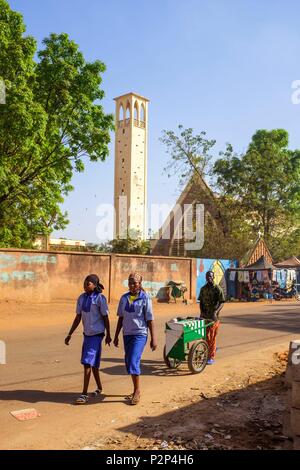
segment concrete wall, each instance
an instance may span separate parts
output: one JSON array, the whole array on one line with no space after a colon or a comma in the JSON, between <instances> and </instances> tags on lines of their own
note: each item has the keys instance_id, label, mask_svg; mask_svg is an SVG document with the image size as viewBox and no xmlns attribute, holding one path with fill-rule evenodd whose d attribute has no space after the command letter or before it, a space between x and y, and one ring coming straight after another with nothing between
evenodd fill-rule
<instances>
[{"instance_id":1,"label":"concrete wall","mask_svg":"<svg viewBox=\"0 0 300 470\"><path fill-rule=\"evenodd\" d=\"M196 296L193 290L195 275L195 269L193 266L193 260L188 258L171 258L144 256L116 255L112 257L112 273L111 282L112 296L119 298L122 293L127 290L127 284L128 276L131 271L136 271L142 274L143 278L143 287L153 299L161 295L162 289L169 280L178 281L183 281L186 285L188 289L186 298L192 298Z\"/></svg>"},{"instance_id":2,"label":"concrete wall","mask_svg":"<svg viewBox=\"0 0 300 470\"><path fill-rule=\"evenodd\" d=\"M104 293L109 301L116 301L127 289L127 281L129 273L136 270L143 275L143 286L152 298L158 298L169 280L184 281L188 289L186 299L195 299L196 291L196 260L189 258L179 258L109 254L95 254L60 252L45 252L25 250L1 249L0 254L0 299L9 299L33 302L44 302L66 300L74 300L83 290L82 284L86 274L97 273L105 287Z\"/></svg>"},{"instance_id":3,"label":"concrete wall","mask_svg":"<svg viewBox=\"0 0 300 470\"><path fill-rule=\"evenodd\" d=\"M0 250L0 293L1 299L12 299L26 301L43 301L75 299L82 291L82 285L85 276L90 273L100 273L104 284L108 287L109 279L109 273L110 259L109 255L96 256L78 253L70 254L51 252L44 252L24 250L17 251L13 250Z\"/></svg>"}]
</instances>

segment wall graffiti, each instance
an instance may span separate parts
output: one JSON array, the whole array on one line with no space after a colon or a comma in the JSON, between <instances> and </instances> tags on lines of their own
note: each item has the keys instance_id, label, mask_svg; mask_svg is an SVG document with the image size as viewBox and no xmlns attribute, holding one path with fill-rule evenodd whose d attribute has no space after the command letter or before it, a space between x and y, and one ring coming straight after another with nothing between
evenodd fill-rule
<instances>
[{"instance_id":1,"label":"wall graffiti","mask_svg":"<svg viewBox=\"0 0 300 470\"><path fill-rule=\"evenodd\" d=\"M0 274L0 280L5 283L10 281L10 273L2 272Z\"/></svg>"},{"instance_id":2,"label":"wall graffiti","mask_svg":"<svg viewBox=\"0 0 300 470\"><path fill-rule=\"evenodd\" d=\"M142 272L154 272L158 269L156 269L157 266L155 261L145 262L138 262L134 268L131 262L122 262L121 267L123 272L129 272L133 271Z\"/></svg>"},{"instance_id":3,"label":"wall graffiti","mask_svg":"<svg viewBox=\"0 0 300 470\"><path fill-rule=\"evenodd\" d=\"M206 272L209 270L213 271L215 275L215 282L222 287L226 297L227 284L226 286L226 270L233 267L237 267L237 260L228 260L220 259L222 260L212 259L197 259L197 276L196 297L198 298L200 291L201 287L205 285L206 281Z\"/></svg>"},{"instance_id":4,"label":"wall graffiti","mask_svg":"<svg viewBox=\"0 0 300 470\"><path fill-rule=\"evenodd\" d=\"M54 255L43 255L45 254L31 255L23 254L19 255L0 253L0 270L2 270L0 273L0 282L4 283L8 283L12 281L35 281L37 278L37 273L33 271L21 269L17 270L10 271L10 269L16 268L18 266L23 264L31 266L37 265L42 266L49 264L53 265L57 263L57 257Z\"/></svg>"},{"instance_id":5,"label":"wall graffiti","mask_svg":"<svg viewBox=\"0 0 300 470\"><path fill-rule=\"evenodd\" d=\"M17 264L17 260L16 256L8 254L0 253L0 269L7 268L14 266Z\"/></svg>"},{"instance_id":6,"label":"wall graffiti","mask_svg":"<svg viewBox=\"0 0 300 470\"><path fill-rule=\"evenodd\" d=\"M170 269L172 270L170 271L177 271L175 272L179 271L178 268L177 264L175 263L171 263Z\"/></svg>"},{"instance_id":7,"label":"wall graffiti","mask_svg":"<svg viewBox=\"0 0 300 470\"><path fill-rule=\"evenodd\" d=\"M124 272L128 272L131 271L131 264L129 263L123 263L122 265L122 269Z\"/></svg>"},{"instance_id":8,"label":"wall graffiti","mask_svg":"<svg viewBox=\"0 0 300 470\"><path fill-rule=\"evenodd\" d=\"M41 265L49 263L52 264L56 264L57 262L56 256L50 255L26 255L22 255L19 262L22 263L31 265L32 264L37 264Z\"/></svg>"},{"instance_id":9,"label":"wall graffiti","mask_svg":"<svg viewBox=\"0 0 300 470\"><path fill-rule=\"evenodd\" d=\"M4 272L0 273L0 281L4 282L5 283L12 281L23 281L25 280L34 281L36 277L36 274L32 271L15 271L8 273L9 272Z\"/></svg>"},{"instance_id":10,"label":"wall graffiti","mask_svg":"<svg viewBox=\"0 0 300 470\"><path fill-rule=\"evenodd\" d=\"M149 281L143 280L143 287L147 293L151 298L156 298L160 289L165 287L166 283L165 282L161 282ZM124 280L123 280L122 284L128 291L128 279Z\"/></svg>"}]
</instances>

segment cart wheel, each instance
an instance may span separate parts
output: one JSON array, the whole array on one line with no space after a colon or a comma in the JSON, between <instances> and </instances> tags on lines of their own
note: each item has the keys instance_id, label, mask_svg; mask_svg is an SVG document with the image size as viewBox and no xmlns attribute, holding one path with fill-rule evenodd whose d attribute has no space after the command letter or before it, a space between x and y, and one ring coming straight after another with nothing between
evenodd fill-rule
<instances>
[{"instance_id":1,"label":"cart wheel","mask_svg":"<svg viewBox=\"0 0 300 470\"><path fill-rule=\"evenodd\" d=\"M189 352L188 359L188 366L191 372L194 373L199 373L203 371L206 365L208 358L208 354L209 350L207 342L204 340L200 340L193 344Z\"/></svg>"},{"instance_id":2,"label":"cart wheel","mask_svg":"<svg viewBox=\"0 0 300 470\"><path fill-rule=\"evenodd\" d=\"M181 363L182 362L176 359L167 357L166 352L166 346L164 346L163 354L164 360L165 363L168 368L172 369L176 369Z\"/></svg>"}]
</instances>

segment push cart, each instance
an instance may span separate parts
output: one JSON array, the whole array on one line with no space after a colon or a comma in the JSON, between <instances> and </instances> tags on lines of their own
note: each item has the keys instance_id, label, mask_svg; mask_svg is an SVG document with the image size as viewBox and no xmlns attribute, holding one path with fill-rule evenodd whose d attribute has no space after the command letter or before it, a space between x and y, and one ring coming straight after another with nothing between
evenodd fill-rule
<instances>
[{"instance_id":1,"label":"push cart","mask_svg":"<svg viewBox=\"0 0 300 470\"><path fill-rule=\"evenodd\" d=\"M203 371L206 366L209 354L209 348L206 339L206 334L207 328L215 322L209 320L201 319L194 317L178 317L167 322L165 331L166 335L166 344L164 348L164 361L167 367L173 369L177 368L181 363L187 359L189 370L193 373L199 373Z\"/></svg>"}]
</instances>

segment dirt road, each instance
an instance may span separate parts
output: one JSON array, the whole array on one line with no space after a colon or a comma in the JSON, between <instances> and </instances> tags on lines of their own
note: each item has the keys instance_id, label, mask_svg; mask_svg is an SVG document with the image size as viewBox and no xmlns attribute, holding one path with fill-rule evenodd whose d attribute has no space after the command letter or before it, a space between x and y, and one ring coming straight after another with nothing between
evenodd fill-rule
<instances>
[{"instance_id":1,"label":"dirt road","mask_svg":"<svg viewBox=\"0 0 300 470\"><path fill-rule=\"evenodd\" d=\"M104 395L99 399L91 399L86 406L74 406L73 402L82 389L82 370L79 362L82 336L81 330L75 334L69 347L64 346L64 339L72 321L74 308L73 302L29 306L21 303L0 302L0 340L5 341L7 348L7 365L0 365L0 449L64 449L77 448L120 434L123 444L135 434L132 428L146 418L158 420L167 413L177 413L177 409L186 406L185 400L198 401L201 393L208 394L214 391L215 397L238 386L243 387L244 375L250 385L252 378L259 373L268 376L273 352L287 347L290 339L300 336L300 303L287 302L247 304L239 303L226 304L222 312L222 325L220 330L218 360L199 375L191 375L185 365L177 371L167 371L162 360L162 352L164 344L164 322L171 318L180 315L196 315L197 305L155 304L156 324L158 333L159 347L153 354L148 345L144 355L141 403L135 407L129 406L123 398L131 391L130 378L126 375L123 363L123 348L104 347L101 369ZM19 422L9 414L10 411L35 407L42 416L31 421ZM115 328L115 305L110 305L113 333ZM112 437L102 446L112 448L117 438ZM134 439L141 440L141 434Z\"/></svg>"}]
</instances>

